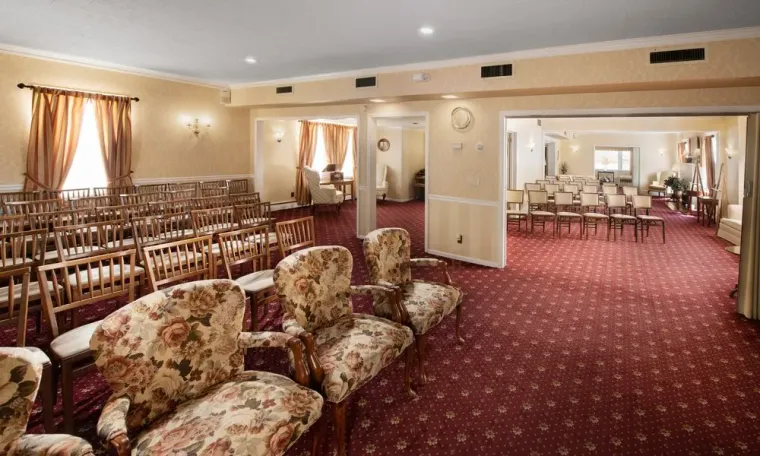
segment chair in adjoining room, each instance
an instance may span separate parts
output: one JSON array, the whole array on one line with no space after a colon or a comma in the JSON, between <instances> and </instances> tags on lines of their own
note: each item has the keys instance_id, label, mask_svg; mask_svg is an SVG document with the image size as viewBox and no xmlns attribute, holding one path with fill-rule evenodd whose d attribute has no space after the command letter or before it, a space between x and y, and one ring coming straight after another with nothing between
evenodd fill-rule
<instances>
[{"instance_id":1,"label":"chair in adjoining room","mask_svg":"<svg viewBox=\"0 0 760 456\"><path fill-rule=\"evenodd\" d=\"M561 230L563 226L567 227L569 233L570 233L573 222L577 222L579 226L579 237L583 239L583 219L580 213L574 211L572 210L578 207L574 205L573 193L567 192L556 192L555 195L554 203L556 210L556 217L555 226L558 237L561 237Z\"/></svg>"},{"instance_id":2,"label":"chair in adjoining room","mask_svg":"<svg viewBox=\"0 0 760 456\"><path fill-rule=\"evenodd\" d=\"M526 232L528 231L528 212L522 208L524 201L524 191L520 190L513 190L511 189L506 191L506 201L507 207L506 211L507 219L507 226L516 224L519 232L523 221L525 222ZM512 208L516 205L516 209Z\"/></svg>"},{"instance_id":3,"label":"chair in adjoining room","mask_svg":"<svg viewBox=\"0 0 760 456\"><path fill-rule=\"evenodd\" d=\"M270 257L269 234L267 225L260 225L230 232L219 234L218 242L221 249L221 255L228 279L234 280L244 291L246 295L250 300L251 322L251 330L258 331L258 309L263 306L264 310L263 315L268 315L268 304L278 302L274 290L273 271L270 267ZM232 271L232 267L250 265L251 272L234 279Z\"/></svg>"},{"instance_id":4,"label":"chair in adjoining room","mask_svg":"<svg viewBox=\"0 0 760 456\"><path fill-rule=\"evenodd\" d=\"M633 213L633 197L638 195L638 188L634 186L625 186L621 188L626 199L627 212L631 214Z\"/></svg>"},{"instance_id":5,"label":"chair in adjoining room","mask_svg":"<svg viewBox=\"0 0 760 456\"><path fill-rule=\"evenodd\" d=\"M526 183L525 186L525 190L526 192L535 191L540 191L544 190L541 184L535 183Z\"/></svg>"},{"instance_id":6,"label":"chair in adjoining room","mask_svg":"<svg viewBox=\"0 0 760 456\"><path fill-rule=\"evenodd\" d=\"M609 216L603 213L596 212L598 208L604 208L600 201L600 195L596 192L591 193L581 193L581 208L583 220L583 232L585 232L585 238L588 239L589 231L593 226L595 236L597 233L598 225L603 224L609 224Z\"/></svg>"},{"instance_id":7,"label":"chair in adjoining room","mask_svg":"<svg viewBox=\"0 0 760 456\"><path fill-rule=\"evenodd\" d=\"M240 454L263 456L280 456L319 419L324 400L318 393L307 388L309 377L304 366L301 345L297 338L276 332L241 333L245 311L245 297L241 287L228 279L187 283L147 295L106 317L97 327L89 342L98 369L114 391L102 410L96 432L119 456L136 455L217 455ZM244 354L249 348L285 348L290 350L296 382L285 376L263 371L245 371Z\"/></svg>"},{"instance_id":8,"label":"chair in adjoining room","mask_svg":"<svg viewBox=\"0 0 760 456\"><path fill-rule=\"evenodd\" d=\"M346 456L347 400L351 394L373 378L406 350L404 383L407 393L413 395L411 388L411 367L414 352L410 347L415 339L412 331L403 324L408 322L404 310L395 298L396 294L390 288L372 285L350 286L353 259L348 249L340 246L324 246L300 250L282 260L275 269L274 278L276 290L284 310L283 329L288 334L299 337L305 346L313 387L322 393L332 408L339 456ZM353 313L350 296L356 294L385 294L390 301L394 321L372 315Z\"/></svg>"},{"instance_id":9,"label":"chair in adjoining room","mask_svg":"<svg viewBox=\"0 0 760 456\"><path fill-rule=\"evenodd\" d=\"M667 196L667 191L668 187L664 183L664 179L662 178L663 172L658 172L656 178L648 187L648 194L656 193L659 196Z\"/></svg>"},{"instance_id":10,"label":"chair in adjoining room","mask_svg":"<svg viewBox=\"0 0 760 456\"><path fill-rule=\"evenodd\" d=\"M638 195L633 197L633 215L637 218L641 231L641 241L644 242L644 232L646 227L646 237L649 237L649 230L650 226L660 226L662 230L663 245L666 241L665 219L661 217L650 215L649 213L652 206L652 197L649 195Z\"/></svg>"},{"instance_id":11,"label":"chair in adjoining room","mask_svg":"<svg viewBox=\"0 0 760 456\"><path fill-rule=\"evenodd\" d=\"M387 165L383 165L377 167L376 182L376 195L383 198L381 199L385 202L389 186L388 181L388 171L389 167Z\"/></svg>"},{"instance_id":12,"label":"chair in adjoining room","mask_svg":"<svg viewBox=\"0 0 760 456\"><path fill-rule=\"evenodd\" d=\"M549 203L546 191L529 191L528 194L529 208L529 212L531 224L531 234L534 233L536 224L539 224L544 232L547 221L556 222L556 213L549 211ZM553 229L553 235L556 235L556 229Z\"/></svg>"},{"instance_id":13,"label":"chair in adjoining room","mask_svg":"<svg viewBox=\"0 0 760 456\"><path fill-rule=\"evenodd\" d=\"M617 231L620 230L621 237L622 236L625 225L633 225L636 242L638 242L638 219L634 216L626 214L627 209L626 200L626 196L621 194L607 194L606 197L608 214L610 219L608 225L608 241L610 236L610 231L613 231L615 242L617 239Z\"/></svg>"},{"instance_id":14,"label":"chair in adjoining room","mask_svg":"<svg viewBox=\"0 0 760 456\"><path fill-rule=\"evenodd\" d=\"M560 191L560 185L555 183L549 183L551 184L546 184L544 185L544 189L547 193L548 200L553 203L554 197L554 193Z\"/></svg>"},{"instance_id":15,"label":"chair in adjoining room","mask_svg":"<svg viewBox=\"0 0 760 456\"><path fill-rule=\"evenodd\" d=\"M363 250L369 273L371 284L388 287L396 291L397 298L409 316L409 326L414 332L418 359L420 384L425 384L427 380L424 367L427 332L438 324L456 309L455 335L458 343L465 342L460 333L463 292L453 284L445 261L433 258L411 258L411 237L406 230L399 228L386 228L372 231L366 235L363 244ZM443 283L426 280L412 280L412 266L437 268L441 271ZM392 307L386 296L376 294L374 302L375 313L389 319L392 315Z\"/></svg>"},{"instance_id":16,"label":"chair in adjoining room","mask_svg":"<svg viewBox=\"0 0 760 456\"><path fill-rule=\"evenodd\" d=\"M304 168L304 173L307 179L309 190L311 194L312 205L312 209L315 210L317 205L331 205L336 207L336 210L340 210L344 198L343 193L331 185L320 185L320 173L310 168Z\"/></svg>"},{"instance_id":17,"label":"chair in adjoining room","mask_svg":"<svg viewBox=\"0 0 760 456\"><path fill-rule=\"evenodd\" d=\"M38 354L26 348L10 348L2 347L0 351L0 388L0 454L11 456L93 456L93 449L89 443L78 437L62 434L53 434L54 430L48 429L48 434L25 434L30 416L34 407L34 402L42 382L44 369Z\"/></svg>"}]
</instances>

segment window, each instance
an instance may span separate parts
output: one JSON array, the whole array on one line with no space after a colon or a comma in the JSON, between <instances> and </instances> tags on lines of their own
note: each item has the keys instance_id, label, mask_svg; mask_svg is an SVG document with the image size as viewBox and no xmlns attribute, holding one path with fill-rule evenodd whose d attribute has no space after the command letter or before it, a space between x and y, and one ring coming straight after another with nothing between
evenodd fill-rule
<instances>
[{"instance_id":1,"label":"window","mask_svg":"<svg viewBox=\"0 0 760 456\"><path fill-rule=\"evenodd\" d=\"M317 142L314 159L311 167L321 173L329 163L326 151L324 134L321 125L317 130ZM354 165L353 154L353 131L349 134L347 151L342 170L344 177L349 178L353 177L353 169Z\"/></svg>"},{"instance_id":2,"label":"window","mask_svg":"<svg viewBox=\"0 0 760 456\"><path fill-rule=\"evenodd\" d=\"M105 169L96 122L95 106L89 100L85 105L79 141L69 173L63 186L63 190L81 188L105 187L108 183L107 175Z\"/></svg>"},{"instance_id":3,"label":"window","mask_svg":"<svg viewBox=\"0 0 760 456\"><path fill-rule=\"evenodd\" d=\"M617 171L632 172L632 163L633 149L629 148L611 147L596 147L594 155L594 167L595 171Z\"/></svg>"}]
</instances>

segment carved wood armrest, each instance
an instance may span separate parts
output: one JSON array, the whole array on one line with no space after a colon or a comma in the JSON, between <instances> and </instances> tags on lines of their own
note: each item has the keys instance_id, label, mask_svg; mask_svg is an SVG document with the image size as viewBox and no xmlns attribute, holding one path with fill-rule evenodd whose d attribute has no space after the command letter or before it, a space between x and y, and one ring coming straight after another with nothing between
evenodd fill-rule
<instances>
[{"instance_id":1,"label":"carved wood armrest","mask_svg":"<svg viewBox=\"0 0 760 456\"><path fill-rule=\"evenodd\" d=\"M239 344L243 349L256 348L288 348L292 352L295 372L295 378L298 383L304 386L310 386L308 369L304 363L302 345L300 339L291 335L281 332L268 332L244 332L239 335Z\"/></svg>"},{"instance_id":2,"label":"carved wood armrest","mask_svg":"<svg viewBox=\"0 0 760 456\"><path fill-rule=\"evenodd\" d=\"M306 350L305 356L311 375L312 384L316 386L318 390L321 390L322 383L324 379L324 371L320 363L316 353L316 347L314 337L311 333L304 331L299 336L299 338L304 345Z\"/></svg>"},{"instance_id":3,"label":"carved wood armrest","mask_svg":"<svg viewBox=\"0 0 760 456\"><path fill-rule=\"evenodd\" d=\"M121 397L110 398L104 407L97 424L97 432L100 437L109 442L116 452L118 456L128 456L131 452L130 443L126 422L126 416L132 401L126 396Z\"/></svg>"},{"instance_id":4,"label":"carved wood armrest","mask_svg":"<svg viewBox=\"0 0 760 456\"><path fill-rule=\"evenodd\" d=\"M388 299L390 306L393 321L404 325L408 325L409 319L408 312L402 303L403 299L403 292L401 288L395 285L380 280L377 285L369 285L351 286L350 290L352 294L364 294L372 297L375 302L383 298Z\"/></svg>"},{"instance_id":5,"label":"carved wood armrest","mask_svg":"<svg viewBox=\"0 0 760 456\"><path fill-rule=\"evenodd\" d=\"M411 266L434 267L439 267L443 269L446 284L456 286L453 282L449 273L448 268L448 264L444 261L439 259L431 258L415 258L410 260Z\"/></svg>"}]
</instances>

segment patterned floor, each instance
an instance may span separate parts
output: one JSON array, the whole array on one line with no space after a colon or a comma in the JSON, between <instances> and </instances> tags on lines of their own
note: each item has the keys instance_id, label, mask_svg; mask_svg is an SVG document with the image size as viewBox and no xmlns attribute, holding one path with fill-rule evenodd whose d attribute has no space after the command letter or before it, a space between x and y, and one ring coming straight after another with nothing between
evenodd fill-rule
<instances>
[{"instance_id":1,"label":"patterned floor","mask_svg":"<svg viewBox=\"0 0 760 456\"><path fill-rule=\"evenodd\" d=\"M419 398L409 401L402 392L402 366L399 361L353 395L349 408L349 454L354 455L497 455L656 454L661 455L760 454L760 326L734 313L734 300L727 297L738 276L738 258L724 250L725 243L714 236L714 228L702 228L690 217L671 213L659 202L656 212L668 219L667 244L663 245L656 230L644 243L635 243L631 231L616 242L608 242L603 234L583 242L575 236L554 240L549 233L530 236L509 229L508 268L501 270L458 264L452 274L466 291L463 326L466 344L458 347L453 340L453 315L431 333L428 358L429 383L418 390ZM325 210L317 213L318 243L346 245L354 254L354 283L366 283L367 272L362 260L360 241L355 238L355 210L350 203L338 214ZM413 235L415 257L423 254L424 205L414 202L403 204L385 203L378 206L378 225L406 227ZM77 382L78 433L93 440L93 427L108 390L96 374ZM285 360L283 353L261 352L248 356L249 366L283 372ZM309 435L287 454L308 454ZM280 319L272 312L264 325L277 329ZM278 213L282 219L308 213L296 210ZM366 312L370 305L360 300L354 308ZM40 416L35 415L33 425L39 430ZM45 333L36 342L45 345Z\"/></svg>"}]
</instances>

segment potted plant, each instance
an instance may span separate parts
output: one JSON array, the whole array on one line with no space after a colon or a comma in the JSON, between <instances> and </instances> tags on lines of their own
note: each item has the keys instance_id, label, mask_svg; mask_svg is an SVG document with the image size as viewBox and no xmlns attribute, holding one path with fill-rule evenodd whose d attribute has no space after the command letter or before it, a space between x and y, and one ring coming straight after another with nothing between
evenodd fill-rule
<instances>
[{"instance_id":1,"label":"potted plant","mask_svg":"<svg viewBox=\"0 0 760 456\"><path fill-rule=\"evenodd\" d=\"M673 192L675 200L681 198L686 187L686 182L682 179L681 179L676 176L670 176L664 181L665 185L671 188Z\"/></svg>"},{"instance_id":2,"label":"potted plant","mask_svg":"<svg viewBox=\"0 0 760 456\"><path fill-rule=\"evenodd\" d=\"M560 174L564 175L568 174L569 168L567 162L562 162L560 165Z\"/></svg>"}]
</instances>

